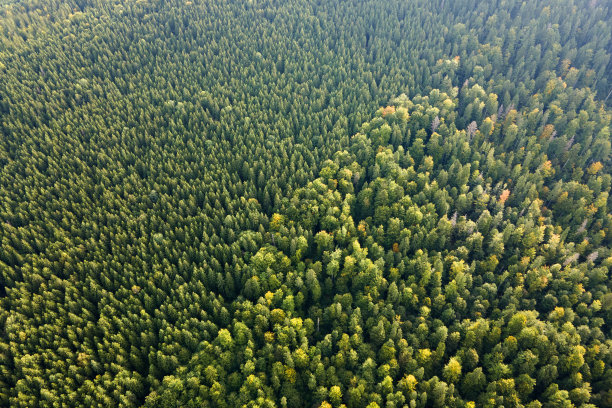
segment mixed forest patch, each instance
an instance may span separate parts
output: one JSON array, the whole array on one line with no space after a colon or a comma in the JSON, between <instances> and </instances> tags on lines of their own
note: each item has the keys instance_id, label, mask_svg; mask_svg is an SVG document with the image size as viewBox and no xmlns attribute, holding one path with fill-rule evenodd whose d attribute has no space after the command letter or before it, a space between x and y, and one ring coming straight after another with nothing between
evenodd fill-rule
<instances>
[{"instance_id":1,"label":"mixed forest patch","mask_svg":"<svg viewBox=\"0 0 612 408\"><path fill-rule=\"evenodd\" d=\"M368 122L351 139L350 146L325 162L318 178L283 201L279 212L272 215L263 243L249 259L248 265L228 283L216 279L215 293L221 293L233 305L224 327L212 327L189 363L164 380L161 391L148 395L147 406L198 406L202 404L275 406L277 400L288 406L404 406L562 406L583 405L591 401L603 406L609 403L610 380L606 375L612 355L606 335L612 315L612 296L607 275L612 259L606 234L612 220L606 202L612 178L595 165L566 183L555 173L569 156L569 148L554 162L548 159L550 140L546 124L532 130L534 137L514 146L510 155L504 145L514 143L516 124L527 123L530 112L494 113L462 130L456 127L459 106L497 97L476 86L453 96L434 89L427 97L397 98ZM569 197L568 191L579 191L587 222L577 216L569 221L561 207ZM609 125L609 116L594 127L600 131Z\"/></svg>"}]
</instances>

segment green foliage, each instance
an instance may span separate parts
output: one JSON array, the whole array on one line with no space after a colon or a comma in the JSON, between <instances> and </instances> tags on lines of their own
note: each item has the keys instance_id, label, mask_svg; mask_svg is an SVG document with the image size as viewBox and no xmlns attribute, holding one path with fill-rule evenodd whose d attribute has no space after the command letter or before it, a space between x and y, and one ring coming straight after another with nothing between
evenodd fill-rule
<instances>
[{"instance_id":1,"label":"green foliage","mask_svg":"<svg viewBox=\"0 0 612 408\"><path fill-rule=\"evenodd\" d=\"M30 1L5 3L0 11L0 406L298 407L612 406L612 253L610 103L610 11L602 2L559 2L377 1L126 1Z\"/></svg>"}]
</instances>

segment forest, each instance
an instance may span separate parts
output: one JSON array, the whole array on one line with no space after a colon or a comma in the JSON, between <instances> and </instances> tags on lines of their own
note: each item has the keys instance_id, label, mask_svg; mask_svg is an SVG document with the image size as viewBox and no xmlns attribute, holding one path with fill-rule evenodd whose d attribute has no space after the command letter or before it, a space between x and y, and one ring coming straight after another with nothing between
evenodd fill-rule
<instances>
[{"instance_id":1,"label":"forest","mask_svg":"<svg viewBox=\"0 0 612 408\"><path fill-rule=\"evenodd\" d=\"M0 407L72 407L419 408L464 407L587 408L612 406L612 4L599 0L0 0Z\"/></svg>"}]
</instances>

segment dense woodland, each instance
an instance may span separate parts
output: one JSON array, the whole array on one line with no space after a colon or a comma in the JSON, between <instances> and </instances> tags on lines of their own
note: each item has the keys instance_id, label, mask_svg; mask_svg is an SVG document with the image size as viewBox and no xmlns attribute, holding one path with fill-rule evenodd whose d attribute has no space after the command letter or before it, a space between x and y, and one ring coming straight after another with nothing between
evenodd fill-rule
<instances>
[{"instance_id":1,"label":"dense woodland","mask_svg":"<svg viewBox=\"0 0 612 408\"><path fill-rule=\"evenodd\" d=\"M612 10L607 1L428 0L172 0L0 0L0 406L21 407L545 407L612 407L612 206L611 202Z\"/></svg>"}]
</instances>

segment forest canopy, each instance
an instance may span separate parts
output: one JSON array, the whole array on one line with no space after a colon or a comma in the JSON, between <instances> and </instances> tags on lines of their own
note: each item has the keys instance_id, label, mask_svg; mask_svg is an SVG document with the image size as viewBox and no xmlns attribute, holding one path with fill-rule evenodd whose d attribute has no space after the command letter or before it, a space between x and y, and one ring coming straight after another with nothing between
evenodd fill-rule
<instances>
[{"instance_id":1,"label":"forest canopy","mask_svg":"<svg viewBox=\"0 0 612 408\"><path fill-rule=\"evenodd\" d=\"M0 3L0 406L23 407L530 407L612 407L612 211L611 194L612 12L605 1L344 0L225 0L191 1L14 0Z\"/></svg>"}]
</instances>

